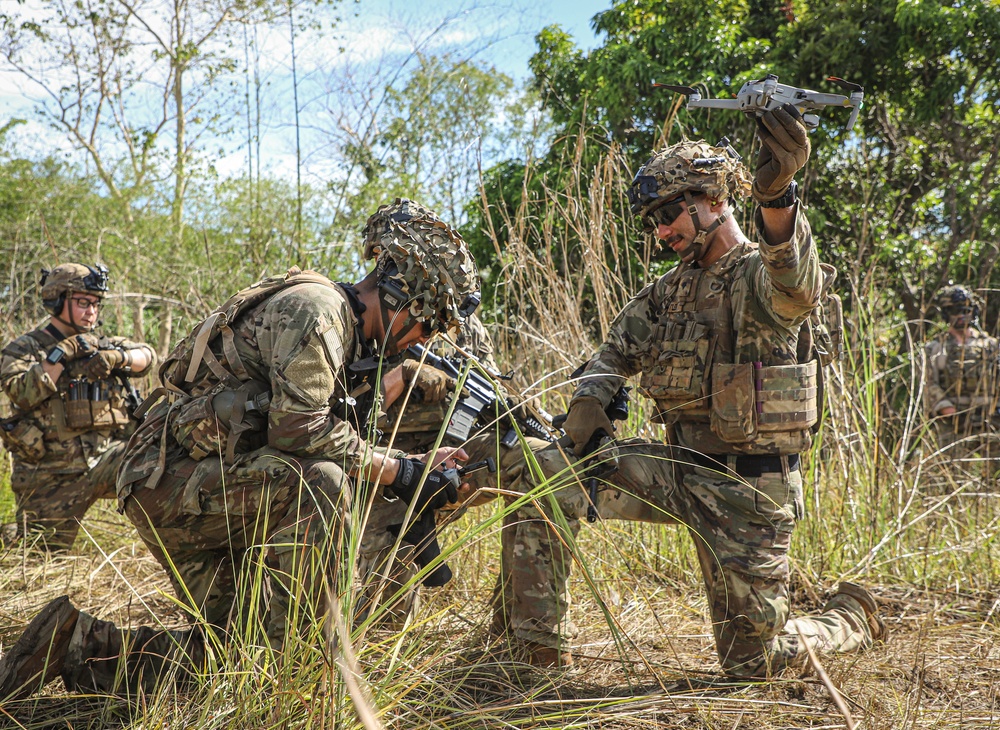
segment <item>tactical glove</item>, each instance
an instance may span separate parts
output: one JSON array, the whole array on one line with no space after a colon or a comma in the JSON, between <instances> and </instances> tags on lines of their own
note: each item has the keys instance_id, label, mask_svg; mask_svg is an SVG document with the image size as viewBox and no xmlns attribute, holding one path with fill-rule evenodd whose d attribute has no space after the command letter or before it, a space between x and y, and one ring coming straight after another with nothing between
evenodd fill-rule
<instances>
[{"instance_id":1,"label":"tactical glove","mask_svg":"<svg viewBox=\"0 0 1000 730\"><path fill-rule=\"evenodd\" d=\"M593 397L582 397L573 400L567 417L563 425L564 430L574 444L574 452L579 457L583 457L588 443L597 431L603 430L609 438L614 434L614 427L605 412L604 407L598 399Z\"/></svg>"},{"instance_id":2,"label":"tactical glove","mask_svg":"<svg viewBox=\"0 0 1000 730\"><path fill-rule=\"evenodd\" d=\"M758 136L762 142L752 188L752 196L758 202L768 202L781 197L787 190L795 175L806 163L810 154L811 147L801 115L792 104L784 104L781 108L770 110L758 119Z\"/></svg>"},{"instance_id":3,"label":"tactical glove","mask_svg":"<svg viewBox=\"0 0 1000 730\"><path fill-rule=\"evenodd\" d=\"M95 343L91 342L91 340L82 335L67 338L59 342L48 354L48 362L57 362L68 363L78 359L90 356L96 349ZM56 357L57 350L63 353L61 357Z\"/></svg>"},{"instance_id":4,"label":"tactical glove","mask_svg":"<svg viewBox=\"0 0 1000 730\"><path fill-rule=\"evenodd\" d=\"M390 488L393 493L408 504L415 503L413 515L420 515L428 506L432 509L439 509L447 505L458 501L458 485L446 476L442 470L431 470L418 493L418 487L426 465L418 459L400 458L399 470Z\"/></svg>"},{"instance_id":5,"label":"tactical glove","mask_svg":"<svg viewBox=\"0 0 1000 730\"><path fill-rule=\"evenodd\" d=\"M456 380L437 369L426 364L422 366L417 360L406 360L402 365L402 377L407 387L412 383L415 392L420 394L420 402L431 404L440 402L446 398L449 393L454 391L456 387Z\"/></svg>"},{"instance_id":6,"label":"tactical glove","mask_svg":"<svg viewBox=\"0 0 1000 730\"><path fill-rule=\"evenodd\" d=\"M114 369L125 363L126 359L125 353L116 349L106 349L97 351L83 366L83 374L92 380L100 380L108 377Z\"/></svg>"}]
</instances>

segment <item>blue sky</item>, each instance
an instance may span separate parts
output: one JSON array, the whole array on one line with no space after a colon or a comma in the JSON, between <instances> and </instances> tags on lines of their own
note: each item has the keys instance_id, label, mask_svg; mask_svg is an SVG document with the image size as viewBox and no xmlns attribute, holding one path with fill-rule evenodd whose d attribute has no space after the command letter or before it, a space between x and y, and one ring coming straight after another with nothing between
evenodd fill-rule
<instances>
[{"instance_id":1,"label":"blue sky","mask_svg":"<svg viewBox=\"0 0 1000 730\"><path fill-rule=\"evenodd\" d=\"M485 0L481 2L466 0L362 0L352 7L357 15L345 13L342 27L348 32L356 25L364 27L373 22L400 20L417 27L431 27L438 19L451 18L449 23L456 32L469 33L470 43L474 42L472 34L478 28L482 38L497 39L480 57L519 80L528 74L527 62L534 49L533 35L547 25L558 24L573 36L578 46L591 49L597 42L589 24L593 16L609 7L612 0L552 0L540 3L529 0Z\"/></svg>"},{"instance_id":2,"label":"blue sky","mask_svg":"<svg viewBox=\"0 0 1000 730\"><path fill-rule=\"evenodd\" d=\"M449 53L494 66L521 82L528 76L527 62L535 49L533 37L546 25L560 24L582 48L593 48L598 42L589 25L594 15L610 6L610 0L553 0L541 3L530 0L347 0L336 10L341 20L330 30L329 16L323 29L303 34L297 41L296 51L299 82L299 104L304 114L314 114L330 131L364 124L363 107L373 99L372 89L385 85L417 50L429 54ZM266 141L261 152L264 165L284 175L294 166L293 137L289 136L291 101L291 58L287 25L257 31L258 69L267 93L259 137ZM63 151L72 155L65 137L32 113L33 105L46 99L44 90L0 65L0 125L12 116L27 117L29 124L16 130L17 141L23 153ZM244 166L246 133L241 133L237 130L226 138L210 139L219 171L225 173ZM41 20L44 0L28 0L15 8L29 18ZM41 74L49 85L56 88L69 69L56 64ZM141 115L147 99L133 97L127 102L134 115ZM157 72L151 71L144 78L155 91ZM321 152L321 140L309 140ZM341 112L360 110L352 117ZM145 7L157 7L155 0Z\"/></svg>"}]
</instances>

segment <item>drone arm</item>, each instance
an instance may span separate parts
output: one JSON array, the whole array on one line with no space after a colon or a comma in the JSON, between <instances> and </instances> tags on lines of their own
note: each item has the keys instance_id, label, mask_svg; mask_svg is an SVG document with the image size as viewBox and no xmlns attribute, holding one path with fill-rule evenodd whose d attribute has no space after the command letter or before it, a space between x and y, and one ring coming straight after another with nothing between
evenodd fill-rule
<instances>
[{"instance_id":1,"label":"drone arm","mask_svg":"<svg viewBox=\"0 0 1000 730\"><path fill-rule=\"evenodd\" d=\"M697 99L692 98L688 104L688 108L702 108L729 109L740 110L740 102L736 99Z\"/></svg>"},{"instance_id":2,"label":"drone arm","mask_svg":"<svg viewBox=\"0 0 1000 730\"><path fill-rule=\"evenodd\" d=\"M847 128L848 130L852 129L859 115L860 110L861 106L860 103L854 106L853 108L847 124Z\"/></svg>"}]
</instances>

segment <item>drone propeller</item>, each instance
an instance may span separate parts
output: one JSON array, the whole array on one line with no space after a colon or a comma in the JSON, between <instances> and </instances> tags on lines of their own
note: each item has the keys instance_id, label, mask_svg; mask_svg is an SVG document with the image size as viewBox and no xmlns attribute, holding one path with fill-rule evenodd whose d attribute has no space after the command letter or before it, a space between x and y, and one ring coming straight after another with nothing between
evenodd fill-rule
<instances>
[{"instance_id":1,"label":"drone propeller","mask_svg":"<svg viewBox=\"0 0 1000 730\"><path fill-rule=\"evenodd\" d=\"M838 77L831 77L827 77L827 80L831 81L841 88L850 91L863 91L863 86L850 82Z\"/></svg>"},{"instance_id":2,"label":"drone propeller","mask_svg":"<svg viewBox=\"0 0 1000 730\"><path fill-rule=\"evenodd\" d=\"M655 82L651 85L656 88L662 88L687 95L698 94L697 90L692 87L688 86L664 84Z\"/></svg>"}]
</instances>

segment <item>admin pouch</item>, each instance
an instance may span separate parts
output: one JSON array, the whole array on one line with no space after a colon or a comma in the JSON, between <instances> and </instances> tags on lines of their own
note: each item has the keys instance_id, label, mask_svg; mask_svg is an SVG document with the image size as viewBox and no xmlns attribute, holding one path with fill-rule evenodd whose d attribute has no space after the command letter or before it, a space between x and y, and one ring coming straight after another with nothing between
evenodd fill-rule
<instances>
[{"instance_id":1,"label":"admin pouch","mask_svg":"<svg viewBox=\"0 0 1000 730\"><path fill-rule=\"evenodd\" d=\"M657 422L670 423L676 416L676 411L707 411L706 375L709 371L717 337L709 332L707 326L702 323L691 322L686 325L680 339L668 339L655 346L650 356L653 360L650 368L644 370L640 380L640 388L645 395L657 402L658 412L651 417Z\"/></svg>"},{"instance_id":2,"label":"admin pouch","mask_svg":"<svg viewBox=\"0 0 1000 730\"><path fill-rule=\"evenodd\" d=\"M22 417L16 417L0 420L0 437L6 449L24 462L32 464L38 463L45 457L46 449L44 442L44 435L40 428L30 420Z\"/></svg>"},{"instance_id":3,"label":"admin pouch","mask_svg":"<svg viewBox=\"0 0 1000 730\"><path fill-rule=\"evenodd\" d=\"M812 428L818 421L817 381L818 361L814 359L804 364L780 366L762 366L758 363L736 364L715 364L712 369L712 391L710 421L712 431L726 443L747 443L762 433L800 431Z\"/></svg>"}]
</instances>

